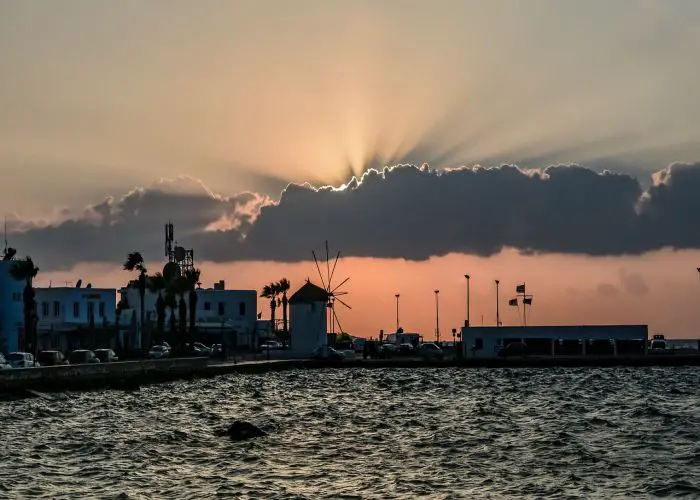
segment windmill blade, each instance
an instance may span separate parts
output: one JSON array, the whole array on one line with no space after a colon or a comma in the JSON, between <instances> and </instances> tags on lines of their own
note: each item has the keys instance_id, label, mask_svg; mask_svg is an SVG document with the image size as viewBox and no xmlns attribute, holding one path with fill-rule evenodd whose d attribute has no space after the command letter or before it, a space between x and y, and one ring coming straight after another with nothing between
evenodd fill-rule
<instances>
[{"instance_id":1,"label":"windmill blade","mask_svg":"<svg viewBox=\"0 0 700 500\"><path fill-rule=\"evenodd\" d=\"M312 250L312 254L314 258L314 261L316 266L321 280L323 285L324 289L328 289L325 284L316 255L314 250Z\"/></svg>"},{"instance_id":2,"label":"windmill blade","mask_svg":"<svg viewBox=\"0 0 700 500\"><path fill-rule=\"evenodd\" d=\"M336 297L335 300L336 300L349 309L352 309L349 305L342 300Z\"/></svg>"},{"instance_id":3,"label":"windmill blade","mask_svg":"<svg viewBox=\"0 0 700 500\"><path fill-rule=\"evenodd\" d=\"M340 323L336 313L335 314L335 310L332 310L333 318L334 319L336 324L337 324L341 334L345 333Z\"/></svg>"},{"instance_id":4,"label":"windmill blade","mask_svg":"<svg viewBox=\"0 0 700 500\"><path fill-rule=\"evenodd\" d=\"M329 291L330 289L331 283L330 278L330 274L329 255L329 251L328 242L326 239L325 243L326 251L326 262L327 270L328 286Z\"/></svg>"},{"instance_id":5,"label":"windmill blade","mask_svg":"<svg viewBox=\"0 0 700 500\"><path fill-rule=\"evenodd\" d=\"M338 251L336 256L334 264L330 274L329 281L329 286L331 286L332 281L335 270L341 253L342 252Z\"/></svg>"},{"instance_id":6,"label":"windmill blade","mask_svg":"<svg viewBox=\"0 0 700 500\"><path fill-rule=\"evenodd\" d=\"M350 278L349 277L344 280L332 290L329 292L334 294L336 290L337 290L347 282L348 282Z\"/></svg>"},{"instance_id":7,"label":"windmill blade","mask_svg":"<svg viewBox=\"0 0 700 500\"><path fill-rule=\"evenodd\" d=\"M344 292L346 291L342 292L338 292L333 294L334 297L343 296L343 295L347 295L350 293L349 292Z\"/></svg>"}]
</instances>

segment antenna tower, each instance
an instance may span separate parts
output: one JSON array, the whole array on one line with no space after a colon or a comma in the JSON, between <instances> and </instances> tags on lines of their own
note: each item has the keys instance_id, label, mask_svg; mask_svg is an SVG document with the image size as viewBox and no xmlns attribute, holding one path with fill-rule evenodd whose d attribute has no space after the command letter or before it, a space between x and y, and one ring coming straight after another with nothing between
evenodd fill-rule
<instances>
[{"instance_id":1,"label":"antenna tower","mask_svg":"<svg viewBox=\"0 0 700 500\"><path fill-rule=\"evenodd\" d=\"M183 247L178 245L174 238L174 225L170 222L165 225L165 255L168 259L168 263L172 263L177 265L181 273L188 271L194 270L193 249L186 249Z\"/></svg>"},{"instance_id":2,"label":"antenna tower","mask_svg":"<svg viewBox=\"0 0 700 500\"><path fill-rule=\"evenodd\" d=\"M353 309L344 301L340 297L348 294L347 290L342 292L341 288L351 279L348 277L338 283L334 282L336 268L341 254L338 250L331 267L331 256L329 249L328 240L325 245L326 258L325 265L325 278L322 269L323 262L319 263L316 253L312 249L312 254L314 258L315 264L324 289L326 290L327 300L328 323L330 326L330 331L331 335L335 335L335 326L337 325L339 333L345 333L339 321L335 308L336 301L348 309Z\"/></svg>"}]
</instances>

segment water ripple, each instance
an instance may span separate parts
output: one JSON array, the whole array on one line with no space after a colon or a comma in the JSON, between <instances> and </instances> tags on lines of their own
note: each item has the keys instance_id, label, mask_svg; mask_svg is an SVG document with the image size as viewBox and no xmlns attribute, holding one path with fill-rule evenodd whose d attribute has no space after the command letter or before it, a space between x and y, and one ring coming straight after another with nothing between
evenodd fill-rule
<instances>
[{"instance_id":1,"label":"water ripple","mask_svg":"<svg viewBox=\"0 0 700 500\"><path fill-rule=\"evenodd\" d=\"M611 369L469 369L303 370L255 375L233 375L211 380L180 382L143 388L134 392L110 391L65 394L53 401L37 399L0 402L0 498L60 498L93 497L123 499L252 497L277 499L332 498L467 498L700 497L700 372L694 368ZM251 421L269 433L266 437L235 443L214 434L235 419Z\"/></svg>"}]
</instances>

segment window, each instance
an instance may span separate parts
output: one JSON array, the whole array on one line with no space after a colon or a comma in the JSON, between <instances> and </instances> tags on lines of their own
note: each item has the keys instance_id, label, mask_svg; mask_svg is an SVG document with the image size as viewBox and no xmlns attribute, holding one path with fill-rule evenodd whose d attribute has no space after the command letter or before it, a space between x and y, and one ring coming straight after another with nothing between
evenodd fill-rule
<instances>
[{"instance_id":1,"label":"window","mask_svg":"<svg viewBox=\"0 0 700 500\"><path fill-rule=\"evenodd\" d=\"M94 320L95 316L94 311L94 302L88 302L87 307L88 320Z\"/></svg>"},{"instance_id":2,"label":"window","mask_svg":"<svg viewBox=\"0 0 700 500\"><path fill-rule=\"evenodd\" d=\"M49 316L49 303L47 302L42 302L42 316L45 317Z\"/></svg>"},{"instance_id":3,"label":"window","mask_svg":"<svg viewBox=\"0 0 700 500\"><path fill-rule=\"evenodd\" d=\"M54 317L59 317L60 315L60 302L58 301L54 301L53 304L53 313Z\"/></svg>"},{"instance_id":4,"label":"window","mask_svg":"<svg viewBox=\"0 0 700 500\"><path fill-rule=\"evenodd\" d=\"M22 301L22 294L18 292L16 292L12 294L12 300L16 302L18 302Z\"/></svg>"},{"instance_id":5,"label":"window","mask_svg":"<svg viewBox=\"0 0 700 500\"><path fill-rule=\"evenodd\" d=\"M104 317L105 315L105 304L104 302L100 302L99 305L99 317Z\"/></svg>"},{"instance_id":6,"label":"window","mask_svg":"<svg viewBox=\"0 0 700 500\"><path fill-rule=\"evenodd\" d=\"M483 349L483 339L481 338L475 338L474 344L474 348L477 350L479 350Z\"/></svg>"},{"instance_id":7,"label":"window","mask_svg":"<svg viewBox=\"0 0 700 500\"><path fill-rule=\"evenodd\" d=\"M245 302L240 302L239 305L239 316L245 316L246 312L246 306Z\"/></svg>"},{"instance_id":8,"label":"window","mask_svg":"<svg viewBox=\"0 0 700 500\"><path fill-rule=\"evenodd\" d=\"M204 301L204 310L208 311L211 310L211 306L210 302L206 301L205 303Z\"/></svg>"},{"instance_id":9,"label":"window","mask_svg":"<svg viewBox=\"0 0 700 500\"><path fill-rule=\"evenodd\" d=\"M218 305L218 314L219 316L223 316L225 313L225 303L223 302L219 302Z\"/></svg>"},{"instance_id":10,"label":"window","mask_svg":"<svg viewBox=\"0 0 700 500\"><path fill-rule=\"evenodd\" d=\"M73 307L73 315L76 319L77 318L80 316L80 303L78 302L74 302Z\"/></svg>"}]
</instances>

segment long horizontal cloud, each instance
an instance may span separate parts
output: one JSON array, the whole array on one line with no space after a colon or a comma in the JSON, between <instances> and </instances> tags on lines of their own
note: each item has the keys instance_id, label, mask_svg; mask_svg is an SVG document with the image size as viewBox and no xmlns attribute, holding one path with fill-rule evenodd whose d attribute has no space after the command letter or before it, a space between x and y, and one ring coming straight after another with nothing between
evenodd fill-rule
<instances>
[{"instance_id":1,"label":"long horizontal cloud","mask_svg":"<svg viewBox=\"0 0 700 500\"><path fill-rule=\"evenodd\" d=\"M23 231L11 235L11 245L19 248L19 254L31 254L44 270L69 266L79 262L121 260L128 251L141 250L150 260L163 257L163 225L171 219L175 224L176 236L186 247L195 249L195 259L215 261L256 260L300 261L310 258L312 248L319 248L326 238L347 256L388 257L420 260L453 252L490 256L509 246L530 253L574 253L594 255L637 254L664 247L700 249L700 163L672 165L656 173L648 190L633 176L606 172L600 173L578 166L554 166L541 170L522 170L515 166L462 168L436 172L426 167L403 166L369 171L340 189L290 184L276 202L251 192L228 197L216 195L195 179L185 178L161 182L148 189L137 189L118 200L108 199L62 222L33 227L23 220Z\"/></svg>"}]
</instances>

